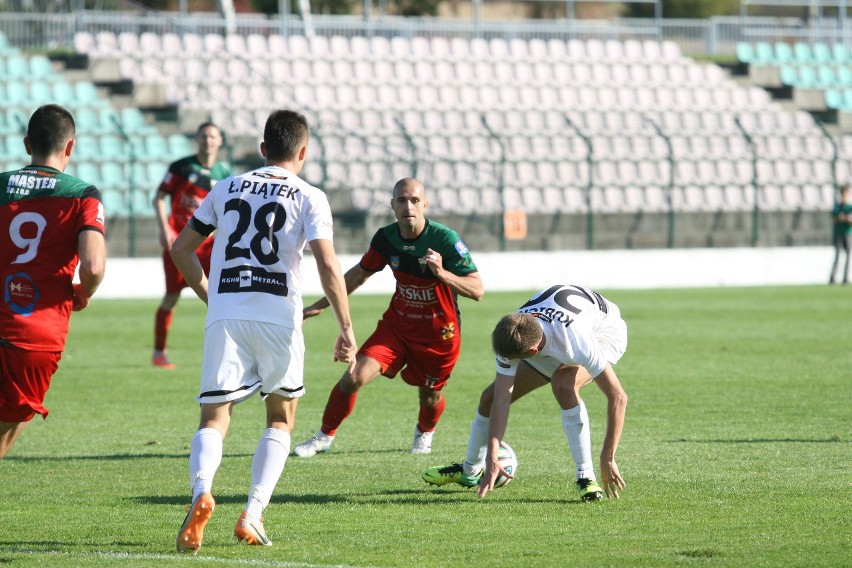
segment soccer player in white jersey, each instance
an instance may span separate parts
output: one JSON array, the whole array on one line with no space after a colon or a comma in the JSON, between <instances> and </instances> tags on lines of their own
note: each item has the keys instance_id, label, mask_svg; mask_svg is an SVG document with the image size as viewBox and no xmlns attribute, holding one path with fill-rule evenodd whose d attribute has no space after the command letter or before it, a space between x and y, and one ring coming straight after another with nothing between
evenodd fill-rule
<instances>
[{"instance_id":1,"label":"soccer player in white jersey","mask_svg":"<svg viewBox=\"0 0 852 568\"><path fill-rule=\"evenodd\" d=\"M467 487L478 486L478 495L483 498L492 489L499 474L512 478L498 463L498 449L508 422L510 404L532 391L549 383L562 411L563 430L567 438L570 451L577 468L577 488L582 501L592 501L611 496L617 498L625 483L614 459L623 428L627 397L612 367L621 357L627 348L627 328L616 305L587 287L569 285L555 285L538 293L514 313L503 317L492 332L492 346L496 354L496 379L482 393L477 413L472 423L465 462L427 468L422 474L423 480L435 485L454 483ZM591 382L597 384L607 398L607 427L600 459L602 489L595 477L587 410L578 390Z\"/></svg>"},{"instance_id":2,"label":"soccer player in white jersey","mask_svg":"<svg viewBox=\"0 0 852 568\"><path fill-rule=\"evenodd\" d=\"M247 505L236 524L234 535L251 545L272 545L266 535L261 514L268 504L287 460L298 399L303 395L304 342L301 329L303 304L301 263L306 242L315 257L323 290L333 309L339 328L333 359L350 364L357 349L350 317L346 287L332 241L332 217L326 194L297 177L305 162L309 133L306 119L295 111L277 110L268 116L260 149L265 159L265 167L217 182L173 244L171 255L188 284L208 306L199 397L201 412L200 425L192 440L189 464L192 504L177 537L177 552L197 553L201 546L204 529L216 506L211 493L213 478L222 460L224 439L229 426L232 407L259 392L266 405L267 427L255 451ZM194 251L215 230L209 281Z\"/></svg>"}]
</instances>

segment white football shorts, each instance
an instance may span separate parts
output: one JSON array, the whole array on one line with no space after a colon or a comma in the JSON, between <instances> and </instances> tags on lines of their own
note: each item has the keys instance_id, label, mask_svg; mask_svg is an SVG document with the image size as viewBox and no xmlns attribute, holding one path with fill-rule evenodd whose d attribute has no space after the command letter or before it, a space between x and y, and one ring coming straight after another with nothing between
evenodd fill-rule
<instances>
[{"instance_id":1,"label":"white football shorts","mask_svg":"<svg viewBox=\"0 0 852 568\"><path fill-rule=\"evenodd\" d=\"M227 319L214 322L205 329L204 352L200 385L200 395L195 399L201 403L242 402L259 390L263 398L272 393L289 398L297 398L304 395L304 338L301 330L264 322Z\"/></svg>"}]
</instances>

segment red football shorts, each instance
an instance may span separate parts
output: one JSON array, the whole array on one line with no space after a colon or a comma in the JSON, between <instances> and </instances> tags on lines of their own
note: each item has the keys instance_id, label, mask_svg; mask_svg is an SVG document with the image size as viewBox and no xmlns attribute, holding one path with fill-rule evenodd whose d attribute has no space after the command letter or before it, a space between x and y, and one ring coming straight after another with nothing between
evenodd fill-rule
<instances>
[{"instance_id":1,"label":"red football shorts","mask_svg":"<svg viewBox=\"0 0 852 568\"><path fill-rule=\"evenodd\" d=\"M173 262L169 251L164 249L162 257L165 276L165 281L166 293L172 294L177 293L188 286L181 273ZM209 276L210 264L210 260L212 251L213 239L208 237L196 251L196 252L205 274Z\"/></svg>"},{"instance_id":2,"label":"red football shorts","mask_svg":"<svg viewBox=\"0 0 852 568\"><path fill-rule=\"evenodd\" d=\"M0 346L0 422L28 422L38 413L47 418L48 410L42 405L53 375L57 369L62 352L29 351L11 347Z\"/></svg>"},{"instance_id":3,"label":"red football shorts","mask_svg":"<svg viewBox=\"0 0 852 568\"><path fill-rule=\"evenodd\" d=\"M360 348L358 354L372 358L380 363L383 375L392 379L400 372L404 381L413 386L439 391L445 386L459 357L460 343L458 336L452 340L439 342L432 344L424 344L407 341L394 331L393 326L382 319L374 332Z\"/></svg>"}]
</instances>

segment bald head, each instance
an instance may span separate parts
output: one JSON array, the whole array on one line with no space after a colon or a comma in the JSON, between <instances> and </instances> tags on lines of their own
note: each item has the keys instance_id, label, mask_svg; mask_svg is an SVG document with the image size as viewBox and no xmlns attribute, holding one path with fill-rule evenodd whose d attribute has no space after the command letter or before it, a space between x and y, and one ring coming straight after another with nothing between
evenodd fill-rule
<instances>
[{"instance_id":1,"label":"bald head","mask_svg":"<svg viewBox=\"0 0 852 568\"><path fill-rule=\"evenodd\" d=\"M410 177L400 179L394 186L392 198L395 198L401 194L406 192L406 190L412 190L415 192L419 193L422 198L425 198L425 186L417 179Z\"/></svg>"}]
</instances>

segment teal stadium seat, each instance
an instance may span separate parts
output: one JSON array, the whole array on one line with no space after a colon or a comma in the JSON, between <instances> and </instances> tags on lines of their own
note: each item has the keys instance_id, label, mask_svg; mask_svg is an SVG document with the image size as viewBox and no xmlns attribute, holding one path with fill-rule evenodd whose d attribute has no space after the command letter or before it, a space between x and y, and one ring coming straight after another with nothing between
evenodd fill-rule
<instances>
[{"instance_id":1,"label":"teal stadium seat","mask_svg":"<svg viewBox=\"0 0 852 568\"><path fill-rule=\"evenodd\" d=\"M844 108L844 104L842 92L836 89L830 88L825 90L824 96L824 100L827 108L833 110L840 110Z\"/></svg>"},{"instance_id":2,"label":"teal stadium seat","mask_svg":"<svg viewBox=\"0 0 852 568\"><path fill-rule=\"evenodd\" d=\"M802 42L796 42L793 47L794 57L797 63L802 64L809 64L814 62L812 51L810 44Z\"/></svg>"},{"instance_id":3,"label":"teal stadium seat","mask_svg":"<svg viewBox=\"0 0 852 568\"><path fill-rule=\"evenodd\" d=\"M129 107L121 109L120 113L120 118L122 126L127 134L142 133L146 133L151 132L151 128L147 123L141 111L136 108Z\"/></svg>"},{"instance_id":4,"label":"teal stadium seat","mask_svg":"<svg viewBox=\"0 0 852 568\"><path fill-rule=\"evenodd\" d=\"M19 167L29 163L29 156L26 151L23 141L24 133L12 133L5 136L5 152L6 160L20 165Z\"/></svg>"},{"instance_id":5,"label":"teal stadium seat","mask_svg":"<svg viewBox=\"0 0 852 568\"><path fill-rule=\"evenodd\" d=\"M76 98L74 90L71 84L63 80L61 80L52 82L51 91L53 101L58 104L68 107L76 108Z\"/></svg>"},{"instance_id":6,"label":"teal stadium seat","mask_svg":"<svg viewBox=\"0 0 852 568\"><path fill-rule=\"evenodd\" d=\"M74 114L77 131L78 133L87 135L96 134L102 131L101 125L99 119L99 115L96 111L89 107L83 107L75 110Z\"/></svg>"},{"instance_id":7,"label":"teal stadium seat","mask_svg":"<svg viewBox=\"0 0 852 568\"><path fill-rule=\"evenodd\" d=\"M168 139L170 154L176 157L189 155L194 153L195 151L193 144L186 136L178 134L171 134Z\"/></svg>"},{"instance_id":8,"label":"teal stadium seat","mask_svg":"<svg viewBox=\"0 0 852 568\"><path fill-rule=\"evenodd\" d=\"M106 101L100 97L96 87L91 81L81 81L74 84L75 97L79 106L99 107L106 105Z\"/></svg>"},{"instance_id":9,"label":"teal stadium seat","mask_svg":"<svg viewBox=\"0 0 852 568\"><path fill-rule=\"evenodd\" d=\"M813 61L822 64L831 64L833 61L833 57L831 49L828 45L822 42L815 42L812 46Z\"/></svg>"},{"instance_id":10,"label":"teal stadium seat","mask_svg":"<svg viewBox=\"0 0 852 568\"><path fill-rule=\"evenodd\" d=\"M798 81L798 76L796 68L792 66L788 65L784 65L779 68L779 78L782 85L786 86L795 87Z\"/></svg>"},{"instance_id":11,"label":"teal stadium seat","mask_svg":"<svg viewBox=\"0 0 852 568\"><path fill-rule=\"evenodd\" d=\"M798 67L798 79L795 86L803 88L818 88L820 85L817 72L813 67L806 65Z\"/></svg>"},{"instance_id":12,"label":"teal stadium seat","mask_svg":"<svg viewBox=\"0 0 852 568\"><path fill-rule=\"evenodd\" d=\"M832 58L835 64L842 65L848 64L850 61L850 57L849 50L844 43L835 43L832 48Z\"/></svg>"},{"instance_id":13,"label":"teal stadium seat","mask_svg":"<svg viewBox=\"0 0 852 568\"><path fill-rule=\"evenodd\" d=\"M99 152L101 160L115 160L124 161L128 158L129 154L126 142L117 135L111 134L101 134L98 141Z\"/></svg>"},{"instance_id":14,"label":"teal stadium seat","mask_svg":"<svg viewBox=\"0 0 852 568\"><path fill-rule=\"evenodd\" d=\"M30 83L28 91L29 91L28 101L31 105L38 106L49 103L54 102L53 92L50 83L37 79L33 79Z\"/></svg>"},{"instance_id":15,"label":"teal stadium seat","mask_svg":"<svg viewBox=\"0 0 852 568\"><path fill-rule=\"evenodd\" d=\"M86 161L91 160L96 160L100 159L100 150L96 137L91 135L84 136L78 136L76 139L76 143L74 149L74 154L77 159Z\"/></svg>"},{"instance_id":16,"label":"teal stadium seat","mask_svg":"<svg viewBox=\"0 0 852 568\"><path fill-rule=\"evenodd\" d=\"M845 89L843 92L843 104L842 108L847 109L852 109L852 89Z\"/></svg>"},{"instance_id":17,"label":"teal stadium seat","mask_svg":"<svg viewBox=\"0 0 852 568\"><path fill-rule=\"evenodd\" d=\"M767 42L757 42L755 45L754 54L755 58L754 63L756 64L767 65L773 63L775 59L774 51L772 45Z\"/></svg>"},{"instance_id":18,"label":"teal stadium seat","mask_svg":"<svg viewBox=\"0 0 852 568\"><path fill-rule=\"evenodd\" d=\"M820 65L817 70L817 78L819 86L823 88L831 87L835 87L839 85L839 82L833 67L826 65Z\"/></svg>"},{"instance_id":19,"label":"teal stadium seat","mask_svg":"<svg viewBox=\"0 0 852 568\"><path fill-rule=\"evenodd\" d=\"M124 218L128 217L127 204L123 193L115 189L99 188L107 219L118 218ZM86 179L78 175L82 179Z\"/></svg>"},{"instance_id":20,"label":"teal stadium seat","mask_svg":"<svg viewBox=\"0 0 852 568\"><path fill-rule=\"evenodd\" d=\"M101 163L100 172L101 183L104 189L114 188L118 189L127 187L128 183L128 177L125 171L124 164L111 161Z\"/></svg>"},{"instance_id":21,"label":"teal stadium seat","mask_svg":"<svg viewBox=\"0 0 852 568\"><path fill-rule=\"evenodd\" d=\"M739 42L736 46L736 56L738 61L742 63L749 64L755 62L755 52L754 48L750 43L746 42Z\"/></svg>"},{"instance_id":22,"label":"teal stadium seat","mask_svg":"<svg viewBox=\"0 0 852 568\"><path fill-rule=\"evenodd\" d=\"M76 165L76 177L82 180L95 185L99 185L101 181L99 169L95 163L78 158Z\"/></svg>"},{"instance_id":23,"label":"teal stadium seat","mask_svg":"<svg viewBox=\"0 0 852 568\"><path fill-rule=\"evenodd\" d=\"M6 66L5 75L8 81L24 79L28 76L29 68L26 60L21 55L14 54L6 57Z\"/></svg>"},{"instance_id":24,"label":"teal stadium seat","mask_svg":"<svg viewBox=\"0 0 852 568\"><path fill-rule=\"evenodd\" d=\"M4 103L9 106L17 106L19 107L28 105L29 101L29 95L28 90L24 83L16 80L9 80L6 84Z\"/></svg>"},{"instance_id":25,"label":"teal stadium seat","mask_svg":"<svg viewBox=\"0 0 852 568\"><path fill-rule=\"evenodd\" d=\"M35 55L29 58L28 68L30 79L50 79L55 78L56 74L54 72L51 61L46 56L40 55Z\"/></svg>"},{"instance_id":26,"label":"teal stadium seat","mask_svg":"<svg viewBox=\"0 0 852 568\"><path fill-rule=\"evenodd\" d=\"M774 45L774 49L773 62L777 64L786 64L795 62L794 52L790 45L784 42L776 42Z\"/></svg>"}]
</instances>

